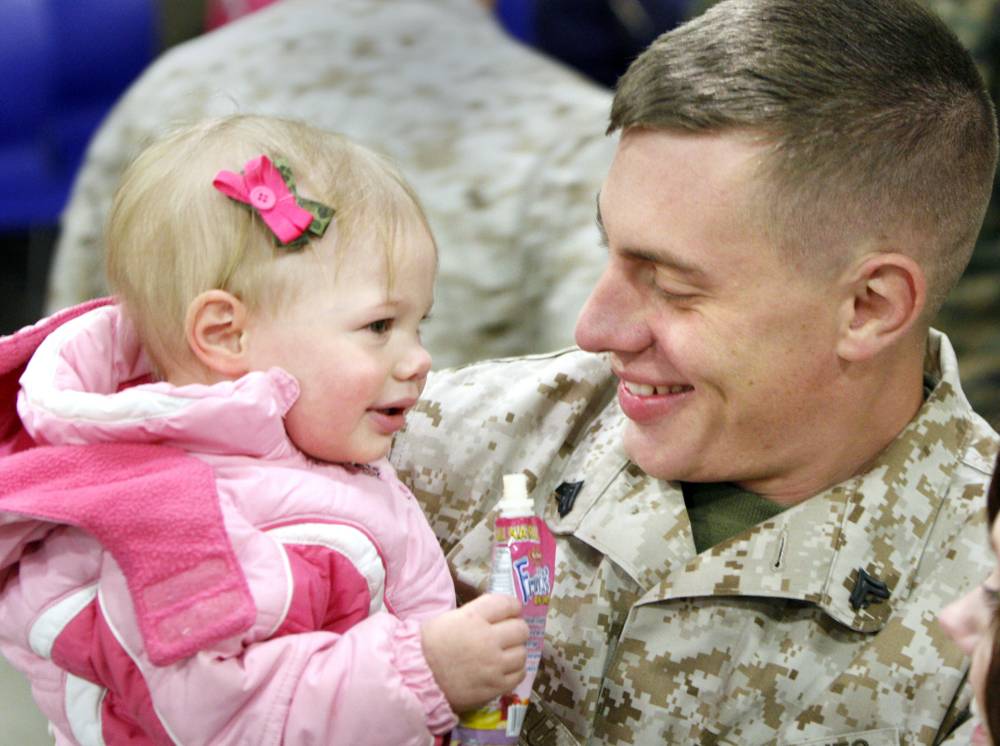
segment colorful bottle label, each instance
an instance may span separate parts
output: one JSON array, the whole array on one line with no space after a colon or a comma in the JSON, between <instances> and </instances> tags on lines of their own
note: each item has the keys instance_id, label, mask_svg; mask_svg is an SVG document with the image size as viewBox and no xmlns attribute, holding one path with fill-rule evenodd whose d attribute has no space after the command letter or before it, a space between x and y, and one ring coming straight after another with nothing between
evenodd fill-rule
<instances>
[{"instance_id":1,"label":"colorful bottle label","mask_svg":"<svg viewBox=\"0 0 1000 746\"><path fill-rule=\"evenodd\" d=\"M522 615L529 627L526 675L514 691L473 712L464 715L452 733L451 746L491 746L515 744L523 724L535 676L539 667L543 647L546 617L554 580L555 542L548 528L540 518L533 516L507 518L500 516L496 522L489 591L516 596L522 607Z\"/></svg>"}]
</instances>

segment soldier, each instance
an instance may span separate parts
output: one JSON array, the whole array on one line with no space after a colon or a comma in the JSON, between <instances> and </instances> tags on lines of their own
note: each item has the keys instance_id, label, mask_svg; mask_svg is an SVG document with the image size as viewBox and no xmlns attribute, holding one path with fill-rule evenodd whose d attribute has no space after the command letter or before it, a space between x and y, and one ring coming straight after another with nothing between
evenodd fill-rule
<instances>
[{"instance_id":1,"label":"soldier","mask_svg":"<svg viewBox=\"0 0 1000 746\"><path fill-rule=\"evenodd\" d=\"M911 0L727 0L659 39L633 63L616 90L609 130L622 135L598 200L596 217L607 241L607 263L576 325L579 350L481 363L431 377L422 403L395 444L392 459L429 514L466 598L486 586L493 514L503 473L526 473L536 505L558 538L558 563L540 675L520 742L527 744L928 744L969 735L966 660L934 621L941 607L980 580L991 565L981 508L999 437L967 404L950 342L929 323L969 259L989 199L998 149L994 110L972 59L942 21Z\"/></svg>"}]
</instances>

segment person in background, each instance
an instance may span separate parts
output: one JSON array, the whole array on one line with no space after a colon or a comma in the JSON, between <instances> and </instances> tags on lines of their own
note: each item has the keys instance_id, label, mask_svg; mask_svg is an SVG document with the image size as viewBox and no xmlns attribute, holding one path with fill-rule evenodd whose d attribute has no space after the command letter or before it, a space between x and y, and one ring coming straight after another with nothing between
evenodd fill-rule
<instances>
[{"instance_id":1,"label":"person in background","mask_svg":"<svg viewBox=\"0 0 1000 746\"><path fill-rule=\"evenodd\" d=\"M998 617L1000 613L1000 523L996 520L1000 509L1000 458L998 458L988 492L986 502L988 530L988 545L993 556L993 569L983 582L947 606L939 615L939 622L947 633L971 659L969 679L974 695L972 708L975 716L969 721L961 738L956 737L956 742L987 746L995 742L992 734L1000 734L1000 645Z\"/></svg>"},{"instance_id":2,"label":"person in background","mask_svg":"<svg viewBox=\"0 0 1000 746\"><path fill-rule=\"evenodd\" d=\"M1000 325L996 324L1000 316L1000 178L994 180L993 197L975 250L962 280L943 306L934 324L949 334L962 362L963 386L970 400L995 428L1000 429ZM995 105L1000 101L1000 2L996 0L976 0L960 3L951 3L946 0L930 0L930 6L939 11L973 55L990 91Z\"/></svg>"},{"instance_id":3,"label":"person in background","mask_svg":"<svg viewBox=\"0 0 1000 746\"><path fill-rule=\"evenodd\" d=\"M406 2L299 0L276 2L216 31L171 49L146 70L109 115L92 142L65 212L49 278L47 308L50 313L106 294L101 227L121 172L140 148L178 122L241 113L287 115L345 135L392 158L419 193L439 248L435 312L426 325L423 340L438 366L450 366L484 358L547 350L571 344L574 319L600 270L602 257L590 202L611 159L613 146L600 127L611 93L543 55L514 41L476 0L410 0Z\"/></svg>"},{"instance_id":4,"label":"person in background","mask_svg":"<svg viewBox=\"0 0 1000 746\"><path fill-rule=\"evenodd\" d=\"M620 133L615 157L597 199L597 222L606 240L606 265L576 324L577 350L477 364L434 375L390 453L402 479L422 502L467 599L485 586L498 474L526 473L536 506L556 535L559 559L546 631L546 647L522 741L529 744L778 743L942 743L965 716L967 661L933 621L946 601L975 584L988 567L981 504L998 449L998 434L967 404L949 340L929 324L970 257L989 200L998 153L994 108L971 56L941 20L911 0L727 0L661 37L632 64L616 89L608 131Z\"/></svg>"}]
</instances>

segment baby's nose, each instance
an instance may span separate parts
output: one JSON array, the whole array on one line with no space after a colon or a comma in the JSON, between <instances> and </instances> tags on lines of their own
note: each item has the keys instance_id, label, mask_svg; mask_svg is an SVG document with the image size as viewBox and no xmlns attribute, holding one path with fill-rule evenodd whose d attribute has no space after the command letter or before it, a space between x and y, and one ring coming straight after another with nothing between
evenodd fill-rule
<instances>
[{"instance_id":1,"label":"baby's nose","mask_svg":"<svg viewBox=\"0 0 1000 746\"><path fill-rule=\"evenodd\" d=\"M430 353L420 344L415 344L400 361L396 369L396 377L402 380L421 379L425 378L430 370L432 361Z\"/></svg>"}]
</instances>

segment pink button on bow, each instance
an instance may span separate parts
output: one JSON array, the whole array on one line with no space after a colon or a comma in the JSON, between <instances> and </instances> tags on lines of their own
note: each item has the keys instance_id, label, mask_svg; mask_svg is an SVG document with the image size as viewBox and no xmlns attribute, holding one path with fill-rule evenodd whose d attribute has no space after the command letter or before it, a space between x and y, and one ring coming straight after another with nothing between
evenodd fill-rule
<instances>
[{"instance_id":1,"label":"pink button on bow","mask_svg":"<svg viewBox=\"0 0 1000 746\"><path fill-rule=\"evenodd\" d=\"M256 210L262 219L284 245L302 236L312 222L313 215L299 205L278 170L266 155L260 155L248 161L241 174L223 170L218 173L213 181L213 186L228 197L251 206Z\"/></svg>"},{"instance_id":2,"label":"pink button on bow","mask_svg":"<svg viewBox=\"0 0 1000 746\"><path fill-rule=\"evenodd\" d=\"M250 192L250 204L258 210L268 210L274 207L276 201L276 197L273 191L267 187L261 186L256 186Z\"/></svg>"}]
</instances>

